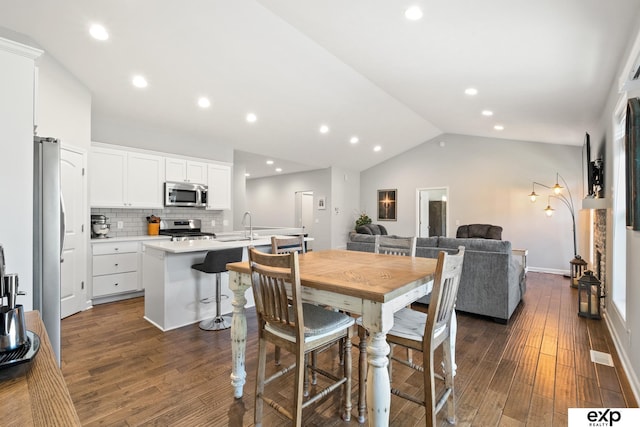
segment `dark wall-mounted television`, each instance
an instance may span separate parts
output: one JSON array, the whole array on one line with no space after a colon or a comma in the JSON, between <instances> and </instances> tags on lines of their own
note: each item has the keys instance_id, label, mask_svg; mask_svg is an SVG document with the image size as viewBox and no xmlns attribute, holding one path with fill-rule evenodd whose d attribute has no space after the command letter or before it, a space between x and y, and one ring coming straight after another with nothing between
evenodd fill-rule
<instances>
[{"instance_id":1,"label":"dark wall-mounted television","mask_svg":"<svg viewBox=\"0 0 640 427\"><path fill-rule=\"evenodd\" d=\"M584 146L586 153L585 157L586 165L585 163L587 179L587 197L596 198L604 198L603 190L604 192L603 177L603 161L599 158L592 161L591 158L591 146L589 133L585 133Z\"/></svg>"}]
</instances>

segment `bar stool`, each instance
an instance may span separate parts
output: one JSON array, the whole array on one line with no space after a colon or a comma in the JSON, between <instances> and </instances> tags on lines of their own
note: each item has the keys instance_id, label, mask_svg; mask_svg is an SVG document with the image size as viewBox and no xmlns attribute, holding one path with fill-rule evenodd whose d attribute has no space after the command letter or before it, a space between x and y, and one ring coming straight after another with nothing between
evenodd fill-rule
<instances>
[{"instance_id":1,"label":"bar stool","mask_svg":"<svg viewBox=\"0 0 640 427\"><path fill-rule=\"evenodd\" d=\"M204 330L221 330L230 328L231 324L231 316L221 316L221 273L227 271L226 264L241 261L243 248L239 247L209 251L204 259L203 263L191 265L193 269L206 273L216 275L216 316L212 319L204 320L200 322L199 327Z\"/></svg>"}]
</instances>

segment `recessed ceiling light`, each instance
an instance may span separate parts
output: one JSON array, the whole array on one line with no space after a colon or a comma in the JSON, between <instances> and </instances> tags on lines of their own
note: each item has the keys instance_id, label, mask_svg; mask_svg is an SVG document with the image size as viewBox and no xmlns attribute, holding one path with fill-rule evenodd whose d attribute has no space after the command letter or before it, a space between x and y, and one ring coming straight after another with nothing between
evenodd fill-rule
<instances>
[{"instance_id":1,"label":"recessed ceiling light","mask_svg":"<svg viewBox=\"0 0 640 427\"><path fill-rule=\"evenodd\" d=\"M359 142L359 138L356 136L354 136L350 138L350 142L351 144L355 144Z\"/></svg>"},{"instance_id":2,"label":"recessed ceiling light","mask_svg":"<svg viewBox=\"0 0 640 427\"><path fill-rule=\"evenodd\" d=\"M247 172L243 175L246 177L250 177L251 174L248 172Z\"/></svg>"},{"instance_id":3,"label":"recessed ceiling light","mask_svg":"<svg viewBox=\"0 0 640 427\"><path fill-rule=\"evenodd\" d=\"M483 110L481 114L484 116L490 117L488 116L493 116L493 111L487 110Z\"/></svg>"},{"instance_id":4,"label":"recessed ceiling light","mask_svg":"<svg viewBox=\"0 0 640 427\"><path fill-rule=\"evenodd\" d=\"M274 161L272 160L267 160L266 163L268 165L273 165L274 163Z\"/></svg>"},{"instance_id":5,"label":"recessed ceiling light","mask_svg":"<svg viewBox=\"0 0 640 427\"><path fill-rule=\"evenodd\" d=\"M374 152L378 152L381 151L382 147L379 145L378 145L373 148Z\"/></svg>"},{"instance_id":6,"label":"recessed ceiling light","mask_svg":"<svg viewBox=\"0 0 640 427\"><path fill-rule=\"evenodd\" d=\"M423 17L423 13L420 7L416 6L412 6L405 10L405 17L409 20L415 21L420 19Z\"/></svg>"},{"instance_id":7,"label":"recessed ceiling light","mask_svg":"<svg viewBox=\"0 0 640 427\"><path fill-rule=\"evenodd\" d=\"M144 88L148 86L148 82L147 81L144 77L140 75L135 75L132 80L132 84L136 87L140 88Z\"/></svg>"},{"instance_id":8,"label":"recessed ceiling light","mask_svg":"<svg viewBox=\"0 0 640 427\"><path fill-rule=\"evenodd\" d=\"M208 98L204 97L200 97L197 102L200 108L209 108L211 104L210 100Z\"/></svg>"},{"instance_id":9,"label":"recessed ceiling light","mask_svg":"<svg viewBox=\"0 0 640 427\"><path fill-rule=\"evenodd\" d=\"M465 94L467 95L474 96L478 94L478 90L475 88L468 88L465 90Z\"/></svg>"},{"instance_id":10,"label":"recessed ceiling light","mask_svg":"<svg viewBox=\"0 0 640 427\"><path fill-rule=\"evenodd\" d=\"M98 24L92 24L89 30L90 34L93 38L97 40L104 41L108 39L109 35L105 28L102 25Z\"/></svg>"},{"instance_id":11,"label":"recessed ceiling light","mask_svg":"<svg viewBox=\"0 0 640 427\"><path fill-rule=\"evenodd\" d=\"M275 171L279 173L280 172L282 172L282 168L276 168Z\"/></svg>"},{"instance_id":12,"label":"recessed ceiling light","mask_svg":"<svg viewBox=\"0 0 640 427\"><path fill-rule=\"evenodd\" d=\"M248 113L246 117L246 121L250 123L252 123L256 122L257 118L257 116L253 113Z\"/></svg>"},{"instance_id":13,"label":"recessed ceiling light","mask_svg":"<svg viewBox=\"0 0 640 427\"><path fill-rule=\"evenodd\" d=\"M329 132L329 127L326 125L321 125L319 129L319 132L323 134L325 134Z\"/></svg>"},{"instance_id":14,"label":"recessed ceiling light","mask_svg":"<svg viewBox=\"0 0 640 427\"><path fill-rule=\"evenodd\" d=\"M502 125L496 125L495 124L494 129L500 131L504 130L504 126Z\"/></svg>"}]
</instances>

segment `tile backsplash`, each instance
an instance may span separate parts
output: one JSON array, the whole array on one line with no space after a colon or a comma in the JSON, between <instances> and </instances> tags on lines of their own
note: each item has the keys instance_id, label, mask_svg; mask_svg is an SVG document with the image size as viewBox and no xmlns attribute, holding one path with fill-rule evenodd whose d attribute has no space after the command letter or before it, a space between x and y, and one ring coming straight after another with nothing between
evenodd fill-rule
<instances>
[{"instance_id":1,"label":"tile backsplash","mask_svg":"<svg viewBox=\"0 0 640 427\"><path fill-rule=\"evenodd\" d=\"M147 222L146 217L152 215L158 216L162 219L200 219L202 223L202 231L218 233L223 231L223 222L224 218L223 211L214 211L195 208L174 207L162 209L129 209L107 208L91 208L91 215L101 214L107 216L107 223L111 224L110 230L108 234L109 237L117 237L138 236L147 234ZM120 220L123 224L123 228L119 229L116 227ZM215 226L212 226L212 221L215 221Z\"/></svg>"}]
</instances>

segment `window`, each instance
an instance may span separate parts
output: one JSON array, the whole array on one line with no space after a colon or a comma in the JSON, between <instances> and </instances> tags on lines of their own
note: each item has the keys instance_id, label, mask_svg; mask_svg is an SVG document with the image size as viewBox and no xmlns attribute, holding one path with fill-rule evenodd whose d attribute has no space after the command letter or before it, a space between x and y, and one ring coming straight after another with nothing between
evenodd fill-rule
<instances>
[{"instance_id":1,"label":"window","mask_svg":"<svg viewBox=\"0 0 640 427\"><path fill-rule=\"evenodd\" d=\"M624 321L626 317L626 176L625 167L626 163L625 146L626 112L626 102L621 102L614 115L613 122L613 190L612 221L613 227L612 260L607 262L611 269L611 294L612 302ZM626 101L626 96L622 99Z\"/></svg>"}]
</instances>

